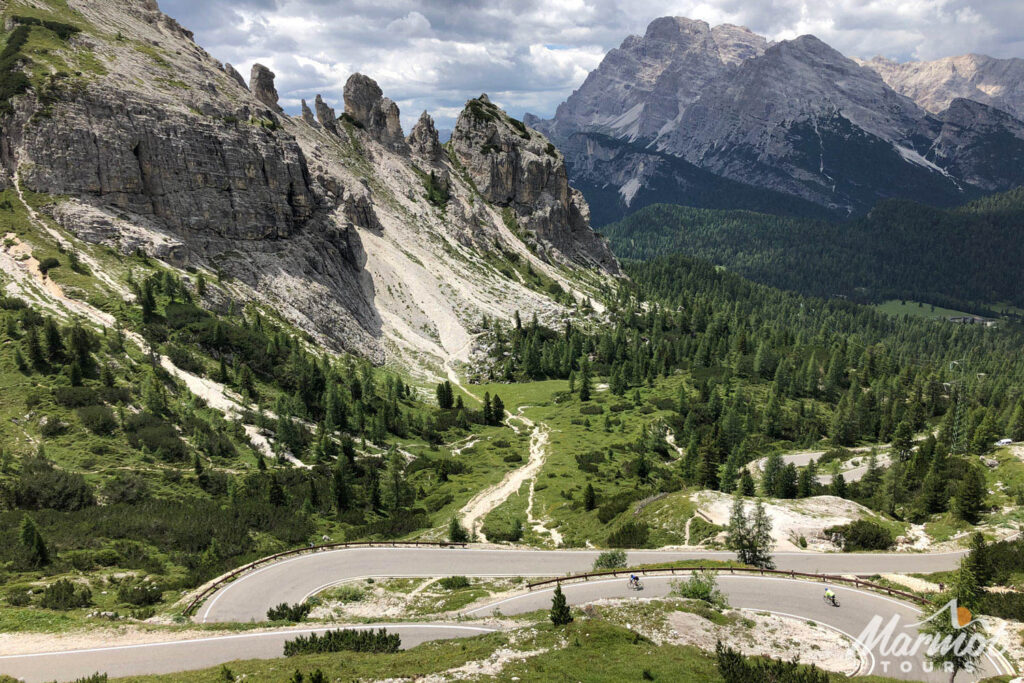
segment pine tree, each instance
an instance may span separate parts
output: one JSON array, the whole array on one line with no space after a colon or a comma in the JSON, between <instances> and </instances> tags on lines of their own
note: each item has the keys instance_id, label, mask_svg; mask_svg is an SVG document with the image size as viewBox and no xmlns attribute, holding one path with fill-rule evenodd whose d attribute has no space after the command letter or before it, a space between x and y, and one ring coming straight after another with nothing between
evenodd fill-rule
<instances>
[{"instance_id":1,"label":"pine tree","mask_svg":"<svg viewBox=\"0 0 1024 683\"><path fill-rule=\"evenodd\" d=\"M36 327L32 326L28 328L25 338L25 345L28 358L33 368L41 368L45 366L45 356L42 350Z\"/></svg>"},{"instance_id":2,"label":"pine tree","mask_svg":"<svg viewBox=\"0 0 1024 683\"><path fill-rule=\"evenodd\" d=\"M813 495L815 482L812 467L806 467L800 471L797 487L797 498L806 498Z\"/></svg>"},{"instance_id":3,"label":"pine tree","mask_svg":"<svg viewBox=\"0 0 1024 683\"><path fill-rule=\"evenodd\" d=\"M749 497L756 495L756 487L752 476L747 468L743 468L740 475L738 487L737 489L742 496Z\"/></svg>"},{"instance_id":4,"label":"pine tree","mask_svg":"<svg viewBox=\"0 0 1024 683\"><path fill-rule=\"evenodd\" d=\"M503 402L499 396L495 394L492 399L492 425L499 425L505 420L505 407Z\"/></svg>"},{"instance_id":5,"label":"pine tree","mask_svg":"<svg viewBox=\"0 0 1024 683\"><path fill-rule=\"evenodd\" d=\"M966 558L961 564L948 594L949 602L935 601L926 614L924 625L920 629L923 633L932 636L933 642L964 643L958 646L929 648L925 656L935 665L935 669L949 671L952 683L961 670L973 670L982 656L984 648L970 647L965 645L981 635L984 626L973 620L982 592ZM962 622L961 608L966 609L967 624Z\"/></svg>"},{"instance_id":6,"label":"pine tree","mask_svg":"<svg viewBox=\"0 0 1024 683\"><path fill-rule=\"evenodd\" d=\"M552 605L550 611L550 619L555 626L562 626L567 625L574 620L559 582L556 586L552 600Z\"/></svg>"},{"instance_id":7,"label":"pine tree","mask_svg":"<svg viewBox=\"0 0 1024 683\"><path fill-rule=\"evenodd\" d=\"M588 483L584 493L584 506L585 510L590 511L594 510L596 507L596 493L592 484Z\"/></svg>"},{"instance_id":8,"label":"pine tree","mask_svg":"<svg viewBox=\"0 0 1024 683\"><path fill-rule=\"evenodd\" d=\"M843 475L841 473L834 475L831 486L831 495L842 498L846 498L848 494L848 489Z\"/></svg>"},{"instance_id":9,"label":"pine tree","mask_svg":"<svg viewBox=\"0 0 1024 683\"><path fill-rule=\"evenodd\" d=\"M913 448L913 429L911 425L908 421L904 420L899 423L896 429L892 442L892 449L897 454L899 461L906 461L911 455Z\"/></svg>"},{"instance_id":10,"label":"pine tree","mask_svg":"<svg viewBox=\"0 0 1024 683\"><path fill-rule=\"evenodd\" d=\"M50 554L44 539L30 516L24 515L20 529L20 541L25 554L27 564L32 568L38 569L50 564Z\"/></svg>"},{"instance_id":11,"label":"pine tree","mask_svg":"<svg viewBox=\"0 0 1024 683\"><path fill-rule=\"evenodd\" d=\"M992 572L989 548L982 533L975 531L971 538L969 555L965 558L965 565L969 567L980 586L984 586L988 585L992 578Z\"/></svg>"},{"instance_id":12,"label":"pine tree","mask_svg":"<svg viewBox=\"0 0 1024 683\"><path fill-rule=\"evenodd\" d=\"M976 466L972 464L968 468L959 484L954 501L953 510L954 515L967 522L972 524L976 524L985 505L986 488L983 475Z\"/></svg>"},{"instance_id":13,"label":"pine tree","mask_svg":"<svg viewBox=\"0 0 1024 683\"><path fill-rule=\"evenodd\" d=\"M493 424L493 419L491 402L491 398L489 392L485 392L482 411L482 418L485 425Z\"/></svg>"},{"instance_id":14,"label":"pine tree","mask_svg":"<svg viewBox=\"0 0 1024 683\"><path fill-rule=\"evenodd\" d=\"M579 395L580 401L585 402L590 400L591 396L591 381L589 365L586 361L583 361L578 384L579 384Z\"/></svg>"},{"instance_id":15,"label":"pine tree","mask_svg":"<svg viewBox=\"0 0 1024 683\"><path fill-rule=\"evenodd\" d=\"M767 514L762 501L758 500L755 505L755 511L752 524L750 555L748 557L748 563L760 568L770 569L775 567L770 555L774 542L771 535L772 525L771 521Z\"/></svg>"},{"instance_id":16,"label":"pine tree","mask_svg":"<svg viewBox=\"0 0 1024 683\"><path fill-rule=\"evenodd\" d=\"M347 459L341 458L334 470L332 476L332 491L336 511L339 517L351 508L351 493L349 485L347 467Z\"/></svg>"},{"instance_id":17,"label":"pine tree","mask_svg":"<svg viewBox=\"0 0 1024 683\"><path fill-rule=\"evenodd\" d=\"M1016 408L1010 421L1009 432L1009 438L1016 442L1024 441L1024 402L1020 402Z\"/></svg>"},{"instance_id":18,"label":"pine tree","mask_svg":"<svg viewBox=\"0 0 1024 683\"><path fill-rule=\"evenodd\" d=\"M464 543L468 542L470 537L468 532L461 524L457 518L453 516L450 520L448 532L449 541L456 543Z\"/></svg>"}]
</instances>

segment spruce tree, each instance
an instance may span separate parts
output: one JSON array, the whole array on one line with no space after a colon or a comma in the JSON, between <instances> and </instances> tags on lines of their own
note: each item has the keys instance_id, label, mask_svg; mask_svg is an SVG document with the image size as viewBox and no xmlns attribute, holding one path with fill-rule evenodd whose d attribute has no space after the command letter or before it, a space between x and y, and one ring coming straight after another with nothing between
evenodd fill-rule
<instances>
[{"instance_id":1,"label":"spruce tree","mask_svg":"<svg viewBox=\"0 0 1024 683\"><path fill-rule=\"evenodd\" d=\"M588 483L584 493L584 506L585 510L590 511L594 510L596 507L596 493L592 484Z\"/></svg>"},{"instance_id":2,"label":"spruce tree","mask_svg":"<svg viewBox=\"0 0 1024 683\"><path fill-rule=\"evenodd\" d=\"M842 498L846 498L848 494L848 489L843 475L841 473L834 475L831 486L831 495Z\"/></svg>"},{"instance_id":3,"label":"spruce tree","mask_svg":"<svg viewBox=\"0 0 1024 683\"><path fill-rule=\"evenodd\" d=\"M449 524L448 535L450 541L454 543L465 543L469 541L469 534L465 528L461 524L457 518L453 516L450 520Z\"/></svg>"},{"instance_id":4,"label":"spruce tree","mask_svg":"<svg viewBox=\"0 0 1024 683\"><path fill-rule=\"evenodd\" d=\"M20 541L25 554L27 564L32 568L38 569L50 564L50 554L44 539L30 516L24 515L20 529Z\"/></svg>"},{"instance_id":5,"label":"spruce tree","mask_svg":"<svg viewBox=\"0 0 1024 683\"><path fill-rule=\"evenodd\" d=\"M491 412L492 416L492 425L501 425L505 417L505 407L503 402L499 396L495 394L492 399L492 408Z\"/></svg>"},{"instance_id":6,"label":"spruce tree","mask_svg":"<svg viewBox=\"0 0 1024 683\"><path fill-rule=\"evenodd\" d=\"M550 611L550 619L555 626L563 626L572 622L573 618L560 584L556 584L556 588L553 595L552 604Z\"/></svg>"}]
</instances>

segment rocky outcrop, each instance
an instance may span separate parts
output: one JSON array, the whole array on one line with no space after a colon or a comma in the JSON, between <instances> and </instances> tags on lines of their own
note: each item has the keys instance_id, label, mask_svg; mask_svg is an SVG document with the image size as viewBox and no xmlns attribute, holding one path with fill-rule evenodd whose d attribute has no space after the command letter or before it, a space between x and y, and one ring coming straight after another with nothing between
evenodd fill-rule
<instances>
[{"instance_id":1,"label":"rocky outcrop","mask_svg":"<svg viewBox=\"0 0 1024 683\"><path fill-rule=\"evenodd\" d=\"M293 233L313 215L317 200L309 183L304 154L293 138L245 121L229 122L221 118L168 111L164 105L123 91L96 87L74 99L55 104L49 117L35 117L4 132L18 136L16 158L23 186L37 192L85 197L105 205L162 222L169 228L185 234L207 233L244 240L284 237Z\"/></svg>"},{"instance_id":2,"label":"rocky outcrop","mask_svg":"<svg viewBox=\"0 0 1024 683\"><path fill-rule=\"evenodd\" d=\"M256 99L265 104L273 110L278 112L282 111L278 103L279 97L274 84L275 74L265 66L257 63L253 65L251 72L250 83L250 89Z\"/></svg>"},{"instance_id":3,"label":"rocky outcrop","mask_svg":"<svg viewBox=\"0 0 1024 683\"><path fill-rule=\"evenodd\" d=\"M428 112L424 111L410 133L407 142L412 152L419 156L432 161L441 157L442 149L434 123Z\"/></svg>"},{"instance_id":4,"label":"rocky outcrop","mask_svg":"<svg viewBox=\"0 0 1024 683\"><path fill-rule=\"evenodd\" d=\"M358 73L350 75L344 88L345 113L354 121L365 129L371 137L395 151L407 151L407 146L401 126L399 109L393 101L384 97L381 89L373 79Z\"/></svg>"},{"instance_id":5,"label":"rocky outcrop","mask_svg":"<svg viewBox=\"0 0 1024 683\"><path fill-rule=\"evenodd\" d=\"M511 210L522 234L533 232L542 248L551 249L554 258L562 257L580 263L590 263L610 272L618 272L618 265L607 246L589 227L589 207L579 192L569 186L565 165L561 156L545 136L508 116L484 95L470 101L458 118L450 143L452 150L483 197L492 204Z\"/></svg>"},{"instance_id":6,"label":"rocky outcrop","mask_svg":"<svg viewBox=\"0 0 1024 683\"><path fill-rule=\"evenodd\" d=\"M957 98L941 116L942 127L928 153L928 158L959 178L989 192L1003 191L1024 184L1024 123L1001 110L975 101Z\"/></svg>"},{"instance_id":7,"label":"rocky outcrop","mask_svg":"<svg viewBox=\"0 0 1024 683\"><path fill-rule=\"evenodd\" d=\"M1024 58L998 59L976 53L927 61L897 62L881 57L859 63L875 71L896 91L911 98L923 108L934 114L939 114L951 106L955 99L960 98L982 103L1010 114L1019 119L1024 119Z\"/></svg>"},{"instance_id":8,"label":"rocky outcrop","mask_svg":"<svg viewBox=\"0 0 1024 683\"><path fill-rule=\"evenodd\" d=\"M336 131L336 117L334 109L330 107L325 103L320 94L317 93L314 104L317 119L322 126L327 129L332 131Z\"/></svg>"},{"instance_id":9,"label":"rocky outcrop","mask_svg":"<svg viewBox=\"0 0 1024 683\"><path fill-rule=\"evenodd\" d=\"M316 121L313 113L308 106L305 99L301 99L301 117L307 124L311 125L315 125Z\"/></svg>"},{"instance_id":10,"label":"rocky outcrop","mask_svg":"<svg viewBox=\"0 0 1024 683\"><path fill-rule=\"evenodd\" d=\"M228 76L242 87L248 90L248 86L243 77L230 63L224 63L224 70Z\"/></svg>"}]
</instances>

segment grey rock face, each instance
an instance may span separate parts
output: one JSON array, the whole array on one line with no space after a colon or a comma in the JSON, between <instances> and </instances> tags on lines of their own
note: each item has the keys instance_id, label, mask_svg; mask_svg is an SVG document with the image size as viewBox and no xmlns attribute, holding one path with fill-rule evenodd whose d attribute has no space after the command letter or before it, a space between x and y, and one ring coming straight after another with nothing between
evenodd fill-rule
<instances>
[{"instance_id":1,"label":"grey rock face","mask_svg":"<svg viewBox=\"0 0 1024 683\"><path fill-rule=\"evenodd\" d=\"M424 111L410 133L407 142L413 153L430 160L435 160L441 156L442 150L434 123L428 113Z\"/></svg>"},{"instance_id":2,"label":"grey rock face","mask_svg":"<svg viewBox=\"0 0 1024 683\"><path fill-rule=\"evenodd\" d=\"M330 107L325 103L320 94L317 94L314 105L318 121L324 127L332 131L336 131L336 117L334 109Z\"/></svg>"},{"instance_id":3,"label":"grey rock face","mask_svg":"<svg viewBox=\"0 0 1024 683\"><path fill-rule=\"evenodd\" d=\"M231 78L248 91L248 86L243 77L230 63L224 63L224 69L227 74Z\"/></svg>"},{"instance_id":4,"label":"grey rock face","mask_svg":"<svg viewBox=\"0 0 1024 683\"><path fill-rule=\"evenodd\" d=\"M255 97L262 102L275 111L282 111L278 103L279 97L274 84L275 74L266 67L258 63L253 65L251 72L250 83L250 89Z\"/></svg>"},{"instance_id":5,"label":"grey rock face","mask_svg":"<svg viewBox=\"0 0 1024 683\"><path fill-rule=\"evenodd\" d=\"M313 113L308 106L304 98L301 101L301 117L307 124L311 125L315 125L316 122Z\"/></svg>"},{"instance_id":6,"label":"grey rock face","mask_svg":"<svg viewBox=\"0 0 1024 683\"><path fill-rule=\"evenodd\" d=\"M949 108L940 115L943 127L929 150L928 158L964 181L990 192L1003 191L1024 184L1024 123L1001 110L972 100L958 98L953 100Z\"/></svg>"},{"instance_id":7,"label":"grey rock face","mask_svg":"<svg viewBox=\"0 0 1024 683\"><path fill-rule=\"evenodd\" d=\"M510 209L522 229L535 232L542 246L550 246L569 259L581 263L593 264L609 272L618 272L618 265L607 246L589 227L589 209L581 194L569 186L564 161L554 146L540 133L509 117L485 96L469 101L458 119L451 140L452 149L482 195L493 204Z\"/></svg>"},{"instance_id":8,"label":"grey rock face","mask_svg":"<svg viewBox=\"0 0 1024 683\"><path fill-rule=\"evenodd\" d=\"M407 147L400 123L399 109L393 101L384 97L381 89L373 79L358 73L350 75L344 88L345 111L350 117L364 128L371 137L396 151L405 151Z\"/></svg>"},{"instance_id":9,"label":"grey rock face","mask_svg":"<svg viewBox=\"0 0 1024 683\"><path fill-rule=\"evenodd\" d=\"M1024 60L958 59L902 66L876 59L865 67L809 35L771 45L745 29L728 25L711 28L703 22L668 16L652 21L643 37L631 36L608 55L548 121L529 120L563 147L573 179L604 207L629 206L638 195L666 202L672 196L687 204L686 191L722 186L715 178L756 187L758 192L782 193L845 213L866 211L881 198L896 196L938 203L964 201L964 182L982 188L1003 187L1016 173L992 163L957 165L955 157L928 152L943 124L914 100L932 109L955 92L981 93L1009 108L1017 96L1024 105ZM952 170L971 167L970 178L958 179ZM969 155L966 145L946 148L950 154ZM778 203L766 197L757 201L769 206ZM971 139L979 143L992 134Z\"/></svg>"},{"instance_id":10,"label":"grey rock face","mask_svg":"<svg viewBox=\"0 0 1024 683\"><path fill-rule=\"evenodd\" d=\"M977 54L969 54L930 61L898 63L881 57L859 63L879 73L888 85L898 92L909 97L931 113L938 114L950 107L955 99L962 98L982 103L1010 114L1019 119L1024 119L1024 58L999 59Z\"/></svg>"},{"instance_id":11,"label":"grey rock face","mask_svg":"<svg viewBox=\"0 0 1024 683\"><path fill-rule=\"evenodd\" d=\"M643 37L629 36L619 48L609 52L598 68L589 75L583 85L560 106L550 127L541 128L560 140L573 132L584 130L599 131L630 139L654 139L696 99L707 84L731 71L742 61L762 54L767 46L767 40L743 28L728 25L711 28L707 23L679 17L664 17L652 21Z\"/></svg>"},{"instance_id":12,"label":"grey rock face","mask_svg":"<svg viewBox=\"0 0 1024 683\"><path fill-rule=\"evenodd\" d=\"M20 126L20 157L24 186L38 192L96 198L98 202L146 217L159 219L170 228L185 233L207 232L239 239L257 239L287 236L303 225L313 212L317 202L309 182L304 155L293 139L244 122L229 123L217 118L169 113L164 107L124 91L96 90L56 105L51 117L36 117Z\"/></svg>"}]
</instances>

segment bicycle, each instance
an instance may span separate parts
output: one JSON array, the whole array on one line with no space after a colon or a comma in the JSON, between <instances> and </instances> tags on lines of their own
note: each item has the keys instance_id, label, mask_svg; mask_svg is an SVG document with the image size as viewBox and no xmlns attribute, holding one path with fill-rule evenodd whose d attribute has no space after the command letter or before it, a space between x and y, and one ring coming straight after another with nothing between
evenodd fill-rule
<instances>
[{"instance_id":1,"label":"bicycle","mask_svg":"<svg viewBox=\"0 0 1024 683\"><path fill-rule=\"evenodd\" d=\"M828 605L836 607L841 607L837 596L831 596L823 595L823 601Z\"/></svg>"},{"instance_id":2,"label":"bicycle","mask_svg":"<svg viewBox=\"0 0 1024 683\"><path fill-rule=\"evenodd\" d=\"M633 580L629 580L627 585L630 590L634 590L638 591L643 590L643 584L639 579L634 582Z\"/></svg>"}]
</instances>

